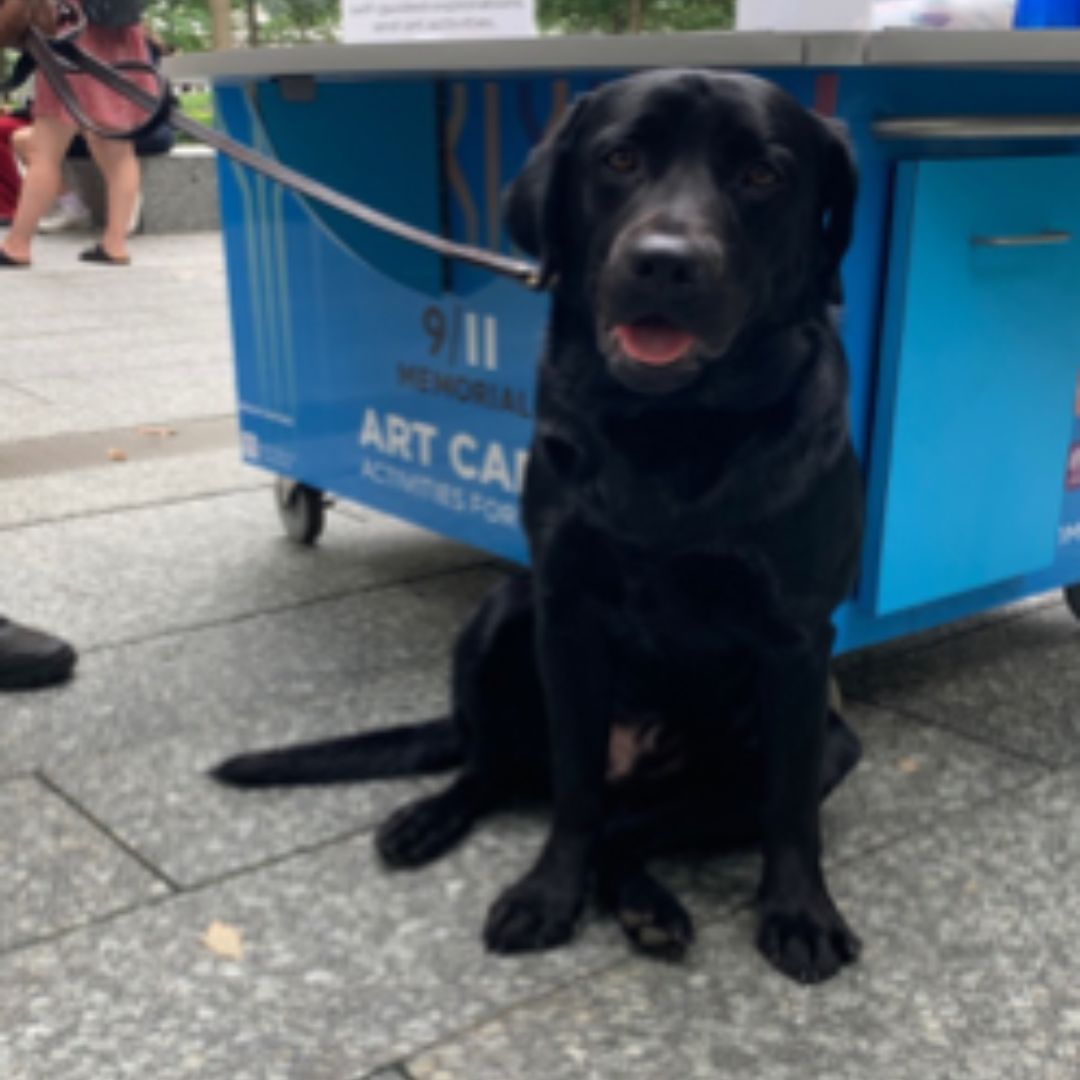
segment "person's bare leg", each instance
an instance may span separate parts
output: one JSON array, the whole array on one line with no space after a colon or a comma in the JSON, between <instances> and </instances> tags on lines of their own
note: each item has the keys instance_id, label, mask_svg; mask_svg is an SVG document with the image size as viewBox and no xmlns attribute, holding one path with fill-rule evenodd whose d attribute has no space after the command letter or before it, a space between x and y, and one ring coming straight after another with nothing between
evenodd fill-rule
<instances>
[{"instance_id":1,"label":"person's bare leg","mask_svg":"<svg viewBox=\"0 0 1080 1080\"><path fill-rule=\"evenodd\" d=\"M28 169L32 155L33 145L33 128L31 124L20 128L11 135L11 148L16 158L24 171Z\"/></svg>"},{"instance_id":2,"label":"person's bare leg","mask_svg":"<svg viewBox=\"0 0 1080 1080\"><path fill-rule=\"evenodd\" d=\"M18 204L9 232L0 247L9 258L18 261L30 261L31 246L39 220L55 201L61 186L61 164L77 128L66 121L51 117L40 117L33 124L30 158Z\"/></svg>"},{"instance_id":3,"label":"person's bare leg","mask_svg":"<svg viewBox=\"0 0 1080 1080\"><path fill-rule=\"evenodd\" d=\"M109 140L87 133L85 137L91 153L104 177L106 186L106 222L101 243L106 254L115 260L128 258L127 241L127 229L131 220L140 189L140 169L132 142L124 140Z\"/></svg>"}]
</instances>

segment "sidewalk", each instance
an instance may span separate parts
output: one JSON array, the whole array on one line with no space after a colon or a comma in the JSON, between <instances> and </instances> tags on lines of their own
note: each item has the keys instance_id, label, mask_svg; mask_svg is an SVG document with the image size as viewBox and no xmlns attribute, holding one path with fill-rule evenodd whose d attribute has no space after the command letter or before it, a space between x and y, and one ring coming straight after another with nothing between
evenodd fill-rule
<instances>
[{"instance_id":1,"label":"sidewalk","mask_svg":"<svg viewBox=\"0 0 1080 1080\"><path fill-rule=\"evenodd\" d=\"M509 960L486 955L478 938L487 903L530 863L543 832L538 819L507 816L484 826L450 858L415 874L384 872L371 852L372 825L431 781L247 794L217 788L203 774L223 754L263 744L421 718L444 709L449 648L457 624L497 572L487 557L352 505L334 510L319 548L301 551L282 539L266 475L238 464L220 237L201 234L136 238L131 270L81 265L75 255L87 238L44 238L33 271L6 274L0 378L0 611L67 634L83 649L78 679L62 690L0 698L0 1079L5 1080L823 1080L1077 1080L1080 1063L1080 627L1055 595L842 663L850 716L868 756L826 810L828 863L834 895L865 941L862 961L825 986L802 989L769 970L752 947L754 858L663 866L697 919L700 940L681 966L633 959L612 924L593 915L571 948ZM215 921L239 933L240 958L220 955L202 941Z\"/></svg>"}]
</instances>

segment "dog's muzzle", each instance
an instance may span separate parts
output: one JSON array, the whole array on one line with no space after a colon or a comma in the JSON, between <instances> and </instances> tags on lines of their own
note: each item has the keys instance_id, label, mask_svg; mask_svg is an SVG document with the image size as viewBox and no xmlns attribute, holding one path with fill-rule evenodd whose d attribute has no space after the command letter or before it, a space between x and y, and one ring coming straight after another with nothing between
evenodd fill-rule
<instances>
[{"instance_id":1,"label":"dog's muzzle","mask_svg":"<svg viewBox=\"0 0 1080 1080\"><path fill-rule=\"evenodd\" d=\"M723 355L738 331L745 308L738 290L731 287L722 245L704 232L651 230L625 234L615 245L600 277L601 347L607 356L612 374L631 390L647 393L667 393L685 386L698 376L706 360Z\"/></svg>"}]
</instances>

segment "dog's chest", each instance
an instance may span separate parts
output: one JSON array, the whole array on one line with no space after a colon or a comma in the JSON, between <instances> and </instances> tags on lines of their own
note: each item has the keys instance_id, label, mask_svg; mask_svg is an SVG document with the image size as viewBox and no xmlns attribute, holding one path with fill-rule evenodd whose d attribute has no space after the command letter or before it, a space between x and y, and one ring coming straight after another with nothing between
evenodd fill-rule
<instances>
[{"instance_id":1,"label":"dog's chest","mask_svg":"<svg viewBox=\"0 0 1080 1080\"><path fill-rule=\"evenodd\" d=\"M681 414L610 419L603 426L594 445L587 484L587 495L595 501L596 507L622 522L633 523L640 528L651 522L676 522L692 514L697 503L724 482L727 472L750 433L750 425L732 420L722 424L707 413L687 412Z\"/></svg>"},{"instance_id":2,"label":"dog's chest","mask_svg":"<svg viewBox=\"0 0 1080 1080\"><path fill-rule=\"evenodd\" d=\"M755 515L762 496L759 483L748 483L768 450L760 451L766 416L719 415L702 410L607 416L586 424L580 416L559 415L544 425L561 445L573 448L570 466L560 470L556 461L550 461L560 492L554 498L575 504L576 511L608 535L627 544L668 552L690 546L710 548L739 541L732 527ZM780 475L767 479L770 498L788 481Z\"/></svg>"},{"instance_id":3,"label":"dog's chest","mask_svg":"<svg viewBox=\"0 0 1080 1080\"><path fill-rule=\"evenodd\" d=\"M615 687L608 760L608 781L614 783L662 782L694 769L697 760L741 752L755 737L746 725L751 722L757 651L762 639L791 632L778 617L769 579L755 565L732 554L722 556L697 554L660 563L639 554L624 555L617 561L623 573L619 602L608 609Z\"/></svg>"},{"instance_id":4,"label":"dog's chest","mask_svg":"<svg viewBox=\"0 0 1080 1080\"><path fill-rule=\"evenodd\" d=\"M665 557L654 551L620 551L616 559L619 602L612 611L612 633L627 653L654 656L676 666L705 663L716 656L786 632L786 623L779 610L775 577L759 554L734 549L688 553Z\"/></svg>"}]
</instances>

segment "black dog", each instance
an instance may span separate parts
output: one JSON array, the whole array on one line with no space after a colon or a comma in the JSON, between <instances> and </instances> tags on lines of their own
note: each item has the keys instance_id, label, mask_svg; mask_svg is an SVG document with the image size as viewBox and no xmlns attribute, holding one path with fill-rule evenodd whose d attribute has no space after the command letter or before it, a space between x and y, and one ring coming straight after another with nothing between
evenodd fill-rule
<instances>
[{"instance_id":1,"label":"black dog","mask_svg":"<svg viewBox=\"0 0 1080 1080\"><path fill-rule=\"evenodd\" d=\"M239 785L322 782L464 766L447 790L395 813L377 833L379 851L393 865L418 865L446 851L478 818L525 792L550 792L555 808L550 835L534 868L493 905L484 930L487 944L500 952L550 947L570 938L594 876L634 944L647 951L678 956L693 935L689 917L676 898L646 872L645 859L678 848L715 849L750 843L764 847L758 947L783 972L804 982L826 979L857 955L859 943L829 896L821 865L819 803L859 759L858 740L826 703L833 611L855 580L861 527L861 479L847 433L846 365L827 310L838 297L838 266L849 241L856 182L849 151L839 133L771 84L751 77L681 70L644 74L609 84L582 98L529 160L508 194L507 223L517 244L539 258L554 291L550 327L539 379L538 417L523 502L533 573L508 580L484 602L456 644L453 718L329 743L232 758L216 776Z\"/></svg>"}]
</instances>

